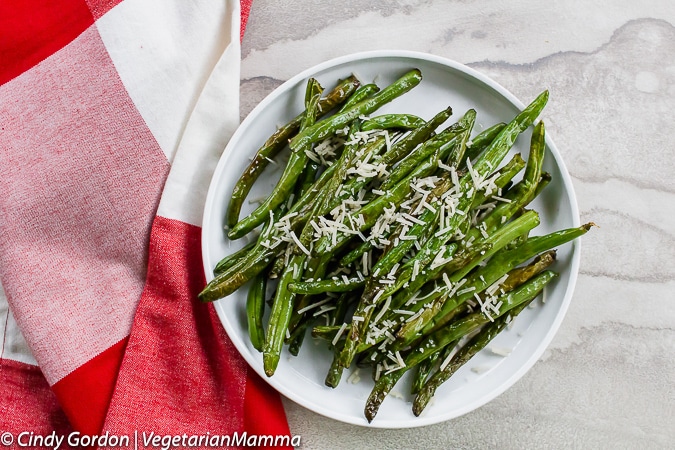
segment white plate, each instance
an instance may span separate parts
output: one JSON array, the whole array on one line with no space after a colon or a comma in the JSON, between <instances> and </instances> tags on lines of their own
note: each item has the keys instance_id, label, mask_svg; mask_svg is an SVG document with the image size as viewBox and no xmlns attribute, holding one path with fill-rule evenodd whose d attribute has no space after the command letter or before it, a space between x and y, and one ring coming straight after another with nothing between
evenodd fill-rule
<instances>
[{"instance_id":1,"label":"white plate","mask_svg":"<svg viewBox=\"0 0 675 450\"><path fill-rule=\"evenodd\" d=\"M558 329L571 299L579 264L579 242L575 241L558 249L558 261L555 268L561 275L545 292L545 305L538 301L536 308L528 308L519 316L510 330L506 330L493 341L494 345L513 349L508 357L496 356L486 349L477 355L437 391L435 400L419 418L411 413L411 399L407 394L408 386L403 379L394 389L403 394L403 400L391 395L385 400L374 421L368 425L363 413L365 403L373 384L369 374L361 371L361 381L355 384L346 382L351 371L345 371L341 384L335 389L327 388L323 382L332 357L325 345L307 338L297 358L284 351L277 373L269 379L264 375L261 355L248 342L245 315L245 288L215 303L217 313L234 345L250 365L280 393L308 409L340 421L359 425L384 428L401 428L428 425L457 417L485 404L514 384L540 357ZM326 62L303 72L284 83L258 105L243 122L232 138L219 161L207 195L203 224L202 250L207 281L213 278L212 269L219 259L241 247L246 240L228 241L223 232L223 220L233 185L249 162L249 158L275 129L302 111L306 79L313 76L328 90L339 80L355 73L364 83L374 81L383 88L411 68L420 68L424 78L419 86L377 112L408 112L428 119L449 105L453 108L455 120L471 107L477 110L476 131L501 121L508 122L525 106L510 93L482 74L455 62L432 55L403 51L378 51L351 55ZM556 230L579 225L579 215L571 181L560 156L551 140L547 138L547 151L544 169L552 174L553 180L533 206L541 215L541 224L531 234L540 235ZM274 175L263 175L248 198L268 193L274 181ZM528 155L530 131L519 137L513 150ZM247 202L241 216L253 209ZM482 373L470 370L478 367L490 369Z\"/></svg>"}]
</instances>

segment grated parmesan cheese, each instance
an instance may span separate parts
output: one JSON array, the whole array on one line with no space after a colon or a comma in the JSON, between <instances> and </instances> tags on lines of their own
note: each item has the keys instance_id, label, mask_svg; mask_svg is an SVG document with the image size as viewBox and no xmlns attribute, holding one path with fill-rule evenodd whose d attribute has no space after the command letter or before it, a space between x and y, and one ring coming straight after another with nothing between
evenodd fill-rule
<instances>
[{"instance_id":1,"label":"grated parmesan cheese","mask_svg":"<svg viewBox=\"0 0 675 450\"><path fill-rule=\"evenodd\" d=\"M373 323L377 323L382 318L389 308L389 307L391 303L391 296L389 296L385 301L385 302L382 308L378 313L374 320L373 319ZM375 296L374 301L375 303L379 297L379 296L383 295L384 291L385 290L382 290L378 291L378 295Z\"/></svg>"},{"instance_id":2,"label":"grated parmesan cheese","mask_svg":"<svg viewBox=\"0 0 675 450\"><path fill-rule=\"evenodd\" d=\"M496 346L491 346L489 351L495 355L505 357L510 355L512 349L503 347Z\"/></svg>"},{"instance_id":3,"label":"grated parmesan cheese","mask_svg":"<svg viewBox=\"0 0 675 450\"><path fill-rule=\"evenodd\" d=\"M475 366L471 368L471 371L477 374L481 374L485 373L490 370L490 367L488 366L483 365L481 366Z\"/></svg>"},{"instance_id":4,"label":"grated parmesan cheese","mask_svg":"<svg viewBox=\"0 0 675 450\"><path fill-rule=\"evenodd\" d=\"M347 379L347 382L351 384L356 384L360 381L360 377L359 372L360 374L360 370L359 368L355 368L355 369L350 375Z\"/></svg>"},{"instance_id":5,"label":"grated parmesan cheese","mask_svg":"<svg viewBox=\"0 0 675 450\"><path fill-rule=\"evenodd\" d=\"M331 300L332 299L328 298L307 306L297 311L298 314L303 314L308 311L323 305Z\"/></svg>"},{"instance_id":6,"label":"grated parmesan cheese","mask_svg":"<svg viewBox=\"0 0 675 450\"><path fill-rule=\"evenodd\" d=\"M335 346L338 342L341 336L347 327L348 325L347 323L343 323L336 334L332 341L332 345Z\"/></svg>"}]
</instances>

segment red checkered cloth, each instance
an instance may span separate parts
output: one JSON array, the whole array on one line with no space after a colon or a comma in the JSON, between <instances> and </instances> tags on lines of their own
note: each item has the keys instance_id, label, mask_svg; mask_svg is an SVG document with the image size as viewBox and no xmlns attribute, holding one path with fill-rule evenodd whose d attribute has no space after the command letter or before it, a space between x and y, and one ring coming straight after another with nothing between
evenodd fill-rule
<instances>
[{"instance_id":1,"label":"red checkered cloth","mask_svg":"<svg viewBox=\"0 0 675 450\"><path fill-rule=\"evenodd\" d=\"M290 435L279 396L247 366L227 337L211 305L200 304L195 297L205 284L200 247L202 206L212 171L239 119L240 40L252 0L237 2L217 0L62 0L58 2L12 1L0 2L0 281L0 331L3 335L0 359L0 431L65 434L73 430L85 435L151 433L158 435L230 435L234 433Z\"/></svg>"}]
</instances>

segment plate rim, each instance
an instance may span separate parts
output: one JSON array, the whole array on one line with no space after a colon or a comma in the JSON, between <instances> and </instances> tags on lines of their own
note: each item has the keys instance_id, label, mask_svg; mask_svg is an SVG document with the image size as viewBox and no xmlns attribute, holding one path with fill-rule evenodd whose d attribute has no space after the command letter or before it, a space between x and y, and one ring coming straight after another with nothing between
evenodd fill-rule
<instances>
[{"instance_id":1,"label":"plate rim","mask_svg":"<svg viewBox=\"0 0 675 450\"><path fill-rule=\"evenodd\" d=\"M528 372L549 346L565 317L575 290L579 273L581 244L579 238L569 243L572 247L569 265L569 280L558 313L540 343L520 367L516 370L495 389L491 390L452 414L412 418L406 421L375 421L368 423L361 417L355 417L309 405L304 399L293 391L275 382L274 377L268 378L249 353L248 348L242 349L240 336L232 336L225 324L224 311L222 305L223 299L213 302L220 322L235 347L247 364L267 383L278 392L299 405L325 417L366 428L395 429L405 429L431 425L448 421L457 418L483 406L496 398L511 387ZM215 183L224 165L225 156L233 143L249 122L254 120L258 113L277 98L314 74L338 66L366 59L383 59L390 58L414 60L421 60L444 66L467 75L496 92L520 111L526 106L505 87L486 75L466 65L445 57L418 51L388 49L357 52L335 57L305 69L290 78L277 87L253 108L237 128L220 155L211 179L204 204L202 219L201 249L203 268L207 283L213 279L213 273L207 259L208 239L204 227L210 223L213 209L209 207L216 195ZM547 147L553 156L561 174L561 180L569 200L573 226L578 227L581 223L578 204L571 176L555 144L548 133L545 138Z\"/></svg>"}]
</instances>

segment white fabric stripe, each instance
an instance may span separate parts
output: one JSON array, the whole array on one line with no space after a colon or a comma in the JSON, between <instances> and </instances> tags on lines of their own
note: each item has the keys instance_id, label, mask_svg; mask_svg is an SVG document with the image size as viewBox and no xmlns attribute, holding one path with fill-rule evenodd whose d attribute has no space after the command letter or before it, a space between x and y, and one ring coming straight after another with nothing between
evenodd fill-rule
<instances>
[{"instance_id":1,"label":"white fabric stripe","mask_svg":"<svg viewBox=\"0 0 675 450\"><path fill-rule=\"evenodd\" d=\"M1 351L0 355L0 359L9 359L32 365L38 365L30 350L12 314L2 285L0 283L0 338L1 336L0 347Z\"/></svg>"},{"instance_id":2,"label":"white fabric stripe","mask_svg":"<svg viewBox=\"0 0 675 450\"><path fill-rule=\"evenodd\" d=\"M208 0L124 0L96 22L96 26L124 85L137 108L169 161L172 161L186 123L211 72L230 42L233 28L238 37L240 26L233 27L231 2L237 4L237 17L239 17L237 1Z\"/></svg>"},{"instance_id":3,"label":"white fabric stripe","mask_svg":"<svg viewBox=\"0 0 675 450\"><path fill-rule=\"evenodd\" d=\"M240 46L239 35L240 9L238 1L228 2L230 9L228 13L231 32L228 45L212 72L191 115L180 143L164 188L158 210L158 215L201 227L204 202L211 178L223 150L239 123Z\"/></svg>"}]
</instances>

